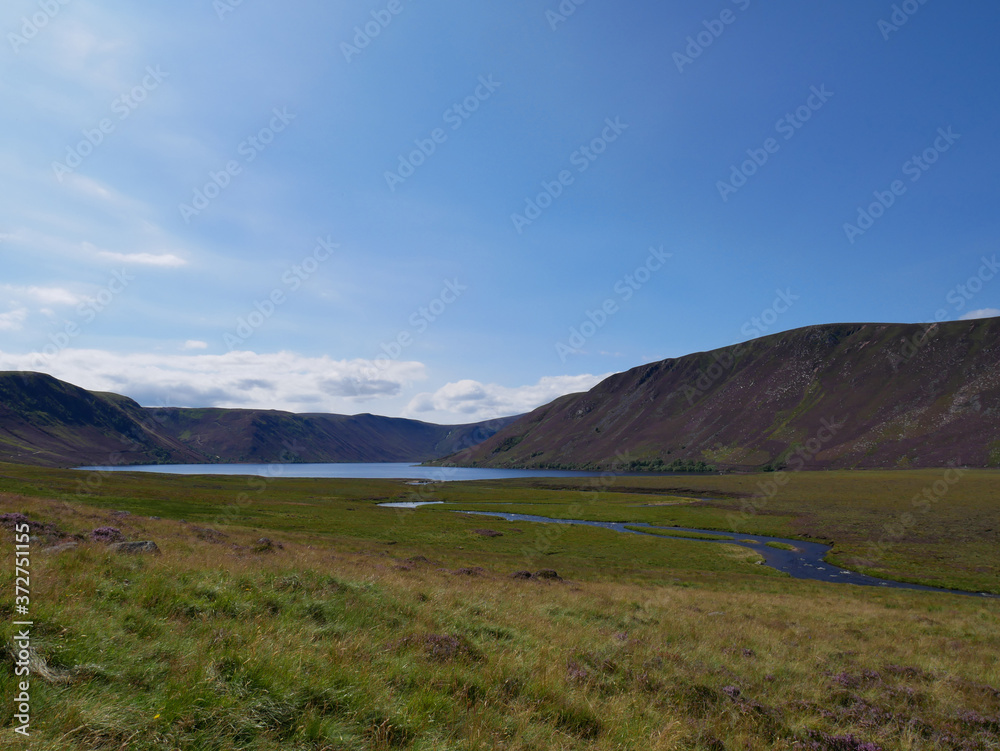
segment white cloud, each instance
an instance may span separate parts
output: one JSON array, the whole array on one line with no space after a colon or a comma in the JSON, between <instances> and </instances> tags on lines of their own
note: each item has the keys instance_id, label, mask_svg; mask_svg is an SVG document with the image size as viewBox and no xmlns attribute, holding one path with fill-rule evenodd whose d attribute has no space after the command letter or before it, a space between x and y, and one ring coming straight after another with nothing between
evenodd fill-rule
<instances>
[{"instance_id":1,"label":"white cloud","mask_svg":"<svg viewBox=\"0 0 1000 751\"><path fill-rule=\"evenodd\" d=\"M28 310L24 308L16 308L16 309L0 315L0 330L12 331L21 329L28 315Z\"/></svg>"},{"instance_id":2,"label":"white cloud","mask_svg":"<svg viewBox=\"0 0 1000 751\"><path fill-rule=\"evenodd\" d=\"M983 309L971 311L961 316L959 320L970 320L996 317L1000 316L1000 309L992 308Z\"/></svg>"},{"instance_id":3,"label":"white cloud","mask_svg":"<svg viewBox=\"0 0 1000 751\"><path fill-rule=\"evenodd\" d=\"M51 357L40 354L17 355L0 352L0 370L22 370L39 371L90 390L109 391L126 395L146 406L177 406L274 409L300 412L356 413L358 401L397 397L409 384L426 379L424 364L417 362L386 362L380 366L369 360L334 360L328 357L306 357L290 352L263 354L247 351L235 351L219 355L124 354L98 350L66 349Z\"/></svg>"},{"instance_id":4,"label":"white cloud","mask_svg":"<svg viewBox=\"0 0 1000 751\"><path fill-rule=\"evenodd\" d=\"M101 251L97 254L100 259L117 263L123 263L147 265L166 267L177 267L186 265L188 261L175 255L171 254L133 253L121 253L109 251Z\"/></svg>"},{"instance_id":5,"label":"white cloud","mask_svg":"<svg viewBox=\"0 0 1000 751\"><path fill-rule=\"evenodd\" d=\"M30 298L44 305L75 305L83 302L84 298L64 288L52 287L2 285L0 287L5 293L18 298Z\"/></svg>"},{"instance_id":6,"label":"white cloud","mask_svg":"<svg viewBox=\"0 0 1000 751\"><path fill-rule=\"evenodd\" d=\"M118 198L112 190L102 183L91 178L75 173L73 173L65 178L67 185L81 195L91 198L96 198L104 201L113 202Z\"/></svg>"},{"instance_id":7,"label":"white cloud","mask_svg":"<svg viewBox=\"0 0 1000 751\"><path fill-rule=\"evenodd\" d=\"M516 387L507 387L495 384L485 384L472 380L465 380L449 383L432 393L420 393L411 400L404 413L408 416L439 421L454 421L454 416L459 416L462 422L474 422L528 412L557 398L567 394L587 391L611 374L599 375L586 375L543 377L535 384Z\"/></svg>"},{"instance_id":8,"label":"white cloud","mask_svg":"<svg viewBox=\"0 0 1000 751\"><path fill-rule=\"evenodd\" d=\"M208 343L203 341L197 340L189 340L185 342L185 343L183 348L187 350L203 350L208 348Z\"/></svg>"}]
</instances>

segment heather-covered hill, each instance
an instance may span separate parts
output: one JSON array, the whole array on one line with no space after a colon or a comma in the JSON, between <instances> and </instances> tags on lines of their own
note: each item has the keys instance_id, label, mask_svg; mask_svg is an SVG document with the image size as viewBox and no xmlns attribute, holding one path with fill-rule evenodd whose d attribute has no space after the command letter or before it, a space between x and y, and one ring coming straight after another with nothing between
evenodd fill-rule
<instances>
[{"instance_id":1,"label":"heather-covered hill","mask_svg":"<svg viewBox=\"0 0 1000 751\"><path fill-rule=\"evenodd\" d=\"M185 446L152 420L142 407L130 399L118 395L91 392L44 374L36 373L0 372L0 461L51 466L64 466L84 464L186 462L203 461L202 456Z\"/></svg>"},{"instance_id":2,"label":"heather-covered hill","mask_svg":"<svg viewBox=\"0 0 1000 751\"><path fill-rule=\"evenodd\" d=\"M260 463L274 461L299 462L416 462L434 459L475 445L517 418L507 418L491 422L452 426L444 426L413 420L372 415L298 414L275 411L231 409L158 409L153 411L157 420L173 435L193 450L203 453L212 461Z\"/></svg>"},{"instance_id":3,"label":"heather-covered hill","mask_svg":"<svg viewBox=\"0 0 1000 751\"><path fill-rule=\"evenodd\" d=\"M364 415L296 414L284 412L255 410L143 408L131 399L117 394L90 392L41 373L0 372L0 461L51 466L106 464L249 462L420 462L463 450L480 442L517 418L454 426L445 426L404 419Z\"/></svg>"},{"instance_id":4,"label":"heather-covered hill","mask_svg":"<svg viewBox=\"0 0 1000 751\"><path fill-rule=\"evenodd\" d=\"M813 326L761 338L748 343L646 365L610 377L586 393L565 396L526 415L476 448L461 464L492 467L599 467L664 468L676 462L702 462L722 468L845 468L942 466L952 463L974 466L1000 466L1000 318L927 325L851 324Z\"/></svg>"}]
</instances>

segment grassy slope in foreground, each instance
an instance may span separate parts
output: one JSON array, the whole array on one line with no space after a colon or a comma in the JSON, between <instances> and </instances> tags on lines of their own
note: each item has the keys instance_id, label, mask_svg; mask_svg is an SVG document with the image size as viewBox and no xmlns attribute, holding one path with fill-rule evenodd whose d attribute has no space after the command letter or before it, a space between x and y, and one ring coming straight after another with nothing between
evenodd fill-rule
<instances>
[{"instance_id":1,"label":"grassy slope in foreground","mask_svg":"<svg viewBox=\"0 0 1000 751\"><path fill-rule=\"evenodd\" d=\"M431 509L403 513L375 507L374 502L408 493L398 482L266 482L232 525L218 524L223 506L250 488L247 478L164 478L113 476L93 495L68 502L3 495L0 505L77 534L112 525L133 539L155 539L165 553L160 557L121 557L92 542L58 555L33 555L32 614L37 673L32 682L34 745L48 749L303 749L748 749L989 749L1000 741L1000 622L996 603L958 596L825 585L762 575L761 567L726 558L723 545L630 536L577 527L556 538L543 561L562 573L579 570L577 581L516 581L504 574L522 563L518 527L530 534L534 525L505 525L503 538L477 535L485 520ZM558 501L577 492L480 484L440 489L451 500ZM2 467L0 485L54 496L76 476L55 471L47 494L44 470ZM0 704L0 742L24 747L10 729L12 704ZM648 493L612 495L619 513L641 501L666 499ZM11 670L0 671L0 695L14 695ZM138 511L198 519L198 523L142 518ZM8 600L0 626L9 644L11 614ZM11 588L9 567L3 567L0 586ZM257 543L265 533L283 547ZM132 508L130 516L112 513L108 507ZM634 506L641 516L658 509ZM643 571L650 564L677 568ZM680 514L683 505L658 510Z\"/></svg>"}]
</instances>

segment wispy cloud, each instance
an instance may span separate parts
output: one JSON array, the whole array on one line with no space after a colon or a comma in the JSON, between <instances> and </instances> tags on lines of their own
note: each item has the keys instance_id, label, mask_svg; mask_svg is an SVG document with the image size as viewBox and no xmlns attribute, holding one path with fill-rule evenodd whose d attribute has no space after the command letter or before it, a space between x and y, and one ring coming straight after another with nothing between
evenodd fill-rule
<instances>
[{"instance_id":1,"label":"wispy cloud","mask_svg":"<svg viewBox=\"0 0 1000 751\"><path fill-rule=\"evenodd\" d=\"M99 251L98 258L111 262L166 267L179 267L187 264L186 260L173 254L133 253L124 253L108 251Z\"/></svg>"},{"instance_id":2,"label":"wispy cloud","mask_svg":"<svg viewBox=\"0 0 1000 751\"><path fill-rule=\"evenodd\" d=\"M0 330L13 331L20 330L28 315L28 310L24 308L17 308L6 313L0 314Z\"/></svg>"},{"instance_id":3,"label":"wispy cloud","mask_svg":"<svg viewBox=\"0 0 1000 751\"><path fill-rule=\"evenodd\" d=\"M83 297L64 288L58 287L23 286L4 285L0 288L5 294L17 299L31 299L45 305L65 305L70 306L78 304L83 301Z\"/></svg>"}]
</instances>

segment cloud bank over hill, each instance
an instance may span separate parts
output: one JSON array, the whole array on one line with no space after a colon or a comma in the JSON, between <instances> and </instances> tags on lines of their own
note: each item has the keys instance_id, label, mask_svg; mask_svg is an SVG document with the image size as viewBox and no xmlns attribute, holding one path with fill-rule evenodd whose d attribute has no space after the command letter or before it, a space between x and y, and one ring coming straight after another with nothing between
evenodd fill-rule
<instances>
[{"instance_id":1,"label":"cloud bank over hill","mask_svg":"<svg viewBox=\"0 0 1000 751\"><path fill-rule=\"evenodd\" d=\"M605 377L589 375L545 377L536 383L514 388L468 380L448 384L433 392L411 393L428 379L428 367L421 362L383 359L334 360L328 357L309 357L290 352L261 354L250 351L235 351L224 354L126 354L90 349L66 349L48 357L43 354L16 355L0 351L0 370L40 371L90 390L123 393L145 406L211 407L285 410L292 412L372 413L381 414L401 413L406 417L444 424L485 420L523 413L568 393L587 390ZM186 342L184 351L198 350L201 342Z\"/></svg>"}]
</instances>

